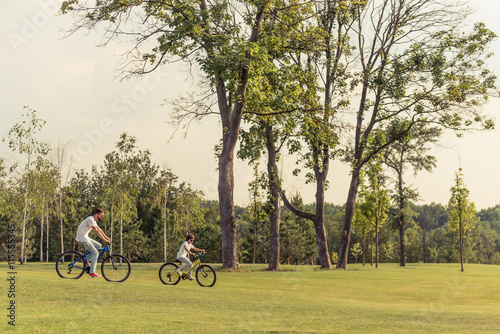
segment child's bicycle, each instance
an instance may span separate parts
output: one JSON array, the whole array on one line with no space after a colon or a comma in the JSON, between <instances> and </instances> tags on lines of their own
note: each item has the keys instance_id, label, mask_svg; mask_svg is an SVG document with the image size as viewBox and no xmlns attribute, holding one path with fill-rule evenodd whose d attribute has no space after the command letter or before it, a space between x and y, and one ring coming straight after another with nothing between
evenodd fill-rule
<instances>
[{"instance_id":1,"label":"child's bicycle","mask_svg":"<svg viewBox=\"0 0 500 334\"><path fill-rule=\"evenodd\" d=\"M90 271L90 266L88 257L90 254L87 250L83 255L75 251L67 251L60 255L56 263L56 271L61 278L74 279L80 278L84 272L89 273ZM129 276L131 271L130 262L126 257L118 254L109 254L103 261L101 267L102 276L108 281L113 282L124 282ZM98 249L99 253L98 261L102 257L104 253L109 252L109 245L106 245L103 249Z\"/></svg>"},{"instance_id":2,"label":"child's bicycle","mask_svg":"<svg viewBox=\"0 0 500 334\"><path fill-rule=\"evenodd\" d=\"M195 255L198 259L192 263L188 269L183 272L182 276L178 274L177 269L180 267L174 263L167 263L163 264L159 271L159 277L162 283L166 285L175 285L179 282L181 278L184 280L193 272L196 267L198 267L195 272L196 279L199 285L203 287L211 287L215 284L216 280L216 276L215 272L211 266L205 264L201 264L204 256L204 252L200 252ZM180 263L180 261L176 261Z\"/></svg>"}]
</instances>

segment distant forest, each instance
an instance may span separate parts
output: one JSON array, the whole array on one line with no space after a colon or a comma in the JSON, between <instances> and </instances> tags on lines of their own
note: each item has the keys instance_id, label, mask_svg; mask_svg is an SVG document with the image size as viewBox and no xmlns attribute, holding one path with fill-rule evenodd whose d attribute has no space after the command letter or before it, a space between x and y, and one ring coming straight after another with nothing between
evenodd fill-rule
<instances>
[{"instance_id":1,"label":"distant forest","mask_svg":"<svg viewBox=\"0 0 500 334\"><path fill-rule=\"evenodd\" d=\"M160 262L173 260L187 233L194 233L196 237L195 245L208 250L206 261L221 262L222 245L219 202L206 200L203 194L178 178L171 170L164 170L150 161L150 152L137 150L134 138L123 133L117 145L118 150L107 154L102 165L93 167L91 171L77 170L63 185L64 147L50 148L52 153L37 157L29 170L15 166L8 167L2 162L1 184L2 192L0 228L1 244L0 261L7 261L9 235L15 235L15 256L17 261L55 261L61 252L72 249L83 250L75 241L77 226L98 206L104 209L105 217L99 224L108 236L113 238L113 253L122 253L135 262ZM411 217L405 225L406 262L460 262L459 231L449 224L449 207L433 203L424 205L410 204ZM269 205L264 192L257 189L250 184L249 188L253 201L246 207L236 206L238 258L240 263L268 263L270 247ZM311 221L299 217L282 205L280 209L280 264L318 264L318 249L314 227ZM500 264L500 205L475 212L475 222L464 238L464 261L470 263ZM398 211L388 206L378 226L378 262L399 262L400 253L399 224L396 218ZM361 225L361 213L356 215L349 250L349 263L374 264L377 250L374 225ZM345 206L326 203L324 219L328 246L333 263L337 256ZM315 204L304 204L299 193L291 195L291 204L303 211L314 212Z\"/></svg>"}]
</instances>

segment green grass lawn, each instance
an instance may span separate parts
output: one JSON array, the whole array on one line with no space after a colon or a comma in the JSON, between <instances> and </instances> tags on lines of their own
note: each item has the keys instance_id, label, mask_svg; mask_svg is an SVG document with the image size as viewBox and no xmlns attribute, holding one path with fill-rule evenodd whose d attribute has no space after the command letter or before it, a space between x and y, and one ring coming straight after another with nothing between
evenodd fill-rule
<instances>
[{"instance_id":1,"label":"green grass lawn","mask_svg":"<svg viewBox=\"0 0 500 334\"><path fill-rule=\"evenodd\" d=\"M240 272L217 271L217 282L213 288L202 288L194 281L181 281L177 286L164 286L157 277L160 264L133 264L130 278L123 283L110 283L101 278L92 279L85 275L78 280L59 279L53 264L30 263L16 266L16 325L14 330L7 324L8 288L6 281L7 264L2 262L2 320L0 332L39 333L178 333L182 331L195 333L500 333L500 266L466 264L465 273L460 273L460 264L410 264L403 268L395 264L381 264L379 268L350 264L347 271L331 270L327 271L307 266L281 266L288 271L274 273L265 271L266 265L242 265Z\"/></svg>"}]
</instances>

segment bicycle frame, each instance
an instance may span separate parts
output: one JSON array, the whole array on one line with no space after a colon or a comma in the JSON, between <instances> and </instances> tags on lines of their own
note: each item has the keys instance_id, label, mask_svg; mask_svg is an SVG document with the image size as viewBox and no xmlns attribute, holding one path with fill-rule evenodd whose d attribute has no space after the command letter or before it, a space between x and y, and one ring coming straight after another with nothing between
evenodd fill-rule
<instances>
[{"instance_id":1,"label":"bicycle frame","mask_svg":"<svg viewBox=\"0 0 500 334\"><path fill-rule=\"evenodd\" d=\"M88 260L87 257L91 253L87 250L82 254L83 255L70 264L72 266L76 263L81 259L83 259L85 266L85 268L89 266ZM98 249L99 255L97 259L98 262L104 254L105 253L108 251L109 251L109 245L106 245L104 248Z\"/></svg>"},{"instance_id":2,"label":"bicycle frame","mask_svg":"<svg viewBox=\"0 0 500 334\"><path fill-rule=\"evenodd\" d=\"M190 267L189 267L187 272L183 272L186 276L191 274L191 273L195 268L201 264L201 261L203 258L203 254L199 253L196 256L199 258L195 261L191 263ZM200 258L201 256L201 259Z\"/></svg>"},{"instance_id":3,"label":"bicycle frame","mask_svg":"<svg viewBox=\"0 0 500 334\"><path fill-rule=\"evenodd\" d=\"M194 262L192 262L192 263L189 268L189 269L186 273L186 275L190 275L193 270L199 265L201 264L201 262L199 258Z\"/></svg>"}]
</instances>

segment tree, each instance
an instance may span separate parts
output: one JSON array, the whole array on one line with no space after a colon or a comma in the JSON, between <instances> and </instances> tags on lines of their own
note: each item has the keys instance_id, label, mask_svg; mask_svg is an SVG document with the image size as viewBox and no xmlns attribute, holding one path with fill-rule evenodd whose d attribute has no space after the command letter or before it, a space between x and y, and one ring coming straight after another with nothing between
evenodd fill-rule
<instances>
[{"instance_id":1,"label":"tree","mask_svg":"<svg viewBox=\"0 0 500 334\"><path fill-rule=\"evenodd\" d=\"M174 175L170 169L161 171L159 176L156 178L156 182L154 187L154 191L153 206L156 206L160 208L161 216L161 220L163 228L162 234L163 236L162 249L163 247L163 262L167 262L167 230L168 218L170 211L171 203L174 199L176 189L175 184L177 181L178 177Z\"/></svg>"},{"instance_id":2,"label":"tree","mask_svg":"<svg viewBox=\"0 0 500 334\"><path fill-rule=\"evenodd\" d=\"M301 124L299 128L300 139L291 140L292 153L297 153L303 146L307 146L306 154L302 153L300 161L310 170L306 176L308 183L316 182L316 204L314 213L301 211L291 207L284 192L282 192L284 203L290 210L301 217L313 221L316 231L316 237L321 268L331 268L331 260L329 252L325 227L325 193L328 184L327 179L330 168L330 160L343 153L338 147L341 129L340 122L336 117L339 110L345 109L349 104L349 86L347 81L351 75L347 68L351 49L349 33L356 19L355 13L364 6L364 1L354 1L350 3L348 8L345 1L338 1L328 0L317 3L315 15L318 43L314 50L306 54L307 60L304 65L317 80L321 88L311 86L309 90L321 91L324 97L323 101L315 100L308 105L311 112L301 114L299 119ZM296 57L299 62L301 57Z\"/></svg>"},{"instance_id":3,"label":"tree","mask_svg":"<svg viewBox=\"0 0 500 334\"><path fill-rule=\"evenodd\" d=\"M116 204L119 215L119 222L120 254L123 254L124 244L127 244L128 252L132 252L135 256L139 256L144 251L139 245L143 235L137 220L137 206L138 196L145 183L149 182L152 175L156 175L158 167L151 163L150 153L148 150L142 151L137 149L136 142L136 138L125 133L122 133L116 145L117 150L107 154L105 157L105 163L102 172L104 177L99 176L95 170L94 189L93 194L100 195L100 200L95 202L108 203L111 207L111 229L110 236L113 236L113 210ZM114 190L115 194L111 194L109 198L103 197L102 194L109 193ZM103 177L108 180L108 185L102 182ZM106 185L109 189L105 191Z\"/></svg>"},{"instance_id":4,"label":"tree","mask_svg":"<svg viewBox=\"0 0 500 334\"><path fill-rule=\"evenodd\" d=\"M469 200L469 190L465 187L461 167L455 176L455 184L451 189L451 196L449 202L449 225L450 231L459 231L459 237L460 253L461 271L464 272L464 245L465 239L468 234L474 227L478 221L476 213L475 204Z\"/></svg>"},{"instance_id":5,"label":"tree","mask_svg":"<svg viewBox=\"0 0 500 334\"><path fill-rule=\"evenodd\" d=\"M49 161L39 156L36 161L35 167L31 172L30 180L32 180L31 185L32 189L29 191L33 193L33 207L36 214L40 216L40 262L43 262L44 253L43 251L44 231L45 229L46 245L46 260L48 263L49 255L49 243L51 216L51 210L55 200L57 183L56 178L55 171L51 169Z\"/></svg>"},{"instance_id":6,"label":"tree","mask_svg":"<svg viewBox=\"0 0 500 334\"><path fill-rule=\"evenodd\" d=\"M352 174L346 204L346 214L344 218L337 268L346 268L352 223L360 179L361 168L376 155L398 139L405 136L417 123L433 123L456 130L473 129L492 129L493 121L480 113L480 106L488 100L488 96L495 88L495 78L485 66L484 60L490 56L486 48L496 36L481 23L476 23L470 33L461 29L466 13L459 11L464 8L450 1L437 3L431 0L369 0L364 7L357 11L357 27L354 38L358 40L357 57L359 72L350 83L359 89L360 95L355 124L355 134L351 152ZM384 131L387 135L379 142L367 150L368 139L374 131ZM409 124L403 128L398 127L403 119Z\"/></svg>"},{"instance_id":7,"label":"tree","mask_svg":"<svg viewBox=\"0 0 500 334\"><path fill-rule=\"evenodd\" d=\"M255 264L256 263L258 238L257 238L259 226L262 224L266 217L266 210L264 210L263 204L261 200L261 195L260 190L262 186L262 179L258 169L259 164L255 162L253 167L254 175L254 179L248 184L249 188L249 193L251 202L248 208L245 210L244 217L247 220L252 223L252 263Z\"/></svg>"},{"instance_id":8,"label":"tree","mask_svg":"<svg viewBox=\"0 0 500 334\"><path fill-rule=\"evenodd\" d=\"M418 123L408 133L406 137L402 137L391 144L384 152L384 162L396 173L396 189L394 197L396 204L395 214L399 227L400 249L400 266L405 266L406 262L405 237L405 232L406 222L415 214L410 207L410 201L418 199L418 193L410 187L405 186L404 177L404 172L408 167L413 168L415 176L418 171L426 169L429 173L436 164L436 157L425 154L431 149L429 145L437 142L442 132L440 128L434 127L430 127L425 123ZM400 126L406 127L408 122L403 122Z\"/></svg>"},{"instance_id":9,"label":"tree","mask_svg":"<svg viewBox=\"0 0 500 334\"><path fill-rule=\"evenodd\" d=\"M369 216L365 215L365 209L361 205L357 205L355 211L355 215L353 221L353 228L362 234L362 245L363 263L363 267L366 263L366 255L367 251L366 244L366 238L367 234L371 233L372 229L372 225Z\"/></svg>"},{"instance_id":10,"label":"tree","mask_svg":"<svg viewBox=\"0 0 500 334\"><path fill-rule=\"evenodd\" d=\"M355 262L357 265L357 260L360 255L364 253L362 249L361 248L360 243L354 243L351 248L351 252L355 258Z\"/></svg>"},{"instance_id":11,"label":"tree","mask_svg":"<svg viewBox=\"0 0 500 334\"><path fill-rule=\"evenodd\" d=\"M64 218L63 211L63 207L64 187L68 182L71 170L71 158L68 153L68 144L62 144L60 141L57 146L53 148L51 158L51 164L52 168L55 172L57 177L57 190L58 206L60 229L60 237L61 253L65 252L64 251L64 228L63 224ZM70 159L68 162L68 158Z\"/></svg>"},{"instance_id":12,"label":"tree","mask_svg":"<svg viewBox=\"0 0 500 334\"><path fill-rule=\"evenodd\" d=\"M247 88L252 76L259 75L255 61L266 57L267 49L259 47L259 39L263 18L267 14L272 1L231 3L225 1L208 3L204 0L198 1L154 1L124 2L120 0L111 0L99 1L95 7L86 1L71 0L63 2L61 9L64 14L71 12L80 15L74 31L83 28L92 29L102 22L109 22L109 29L105 35L105 40L109 41L118 36L133 37L135 45L131 47L130 56L135 56L137 66L132 70L130 74L145 74L151 72L174 57L198 65L211 92L208 97L216 96L216 102L222 126L222 142L219 154L219 182L218 186L223 250L222 261L224 268L236 268L238 264L236 245L236 227L233 194L234 182L233 159L246 99ZM207 100L205 96L197 102L189 103L191 110L182 110L179 121L190 115L196 119L211 113L211 103L203 104ZM150 52L142 52L142 46L151 43L155 43ZM140 23L133 22L136 13L141 18Z\"/></svg>"},{"instance_id":13,"label":"tree","mask_svg":"<svg viewBox=\"0 0 500 334\"><path fill-rule=\"evenodd\" d=\"M448 220L448 216L447 209L440 204L432 203L415 207L412 209L418 213L416 220L421 230L422 235L421 239L422 243L421 247L422 251L422 258L424 263L429 262L435 262L437 256L432 256L431 252L437 253L437 243L433 235L433 231L437 230L440 227L445 225Z\"/></svg>"},{"instance_id":14,"label":"tree","mask_svg":"<svg viewBox=\"0 0 500 334\"><path fill-rule=\"evenodd\" d=\"M360 215L364 216L366 220L370 222L375 233L375 259L376 267L378 267L379 251L379 230L386 221L388 216L387 211L389 208L389 202L388 191L384 189L382 184L383 180L381 159L379 156L378 161L373 161L368 164L366 173L368 179L368 183L366 186L363 181L363 177L361 177L361 184L360 199L362 200L359 211Z\"/></svg>"},{"instance_id":15,"label":"tree","mask_svg":"<svg viewBox=\"0 0 500 334\"><path fill-rule=\"evenodd\" d=\"M16 123L10 130L8 134L8 144L10 149L17 154L24 156L25 160L21 162L21 168L17 184L21 187L23 201L21 221L21 231L22 235L21 246L20 263L23 264L26 260L25 252L26 244L26 231L33 199L33 194L30 190L31 185L30 174L37 157L46 155L49 147L47 143L40 141L36 138L36 133L40 131L45 124L44 120L36 117L36 111L26 106L23 106L27 113L22 115L24 119L21 123ZM11 172L18 168L18 163L11 167ZM3 138L4 142L7 139ZM15 212L18 209L14 208Z\"/></svg>"}]
</instances>

